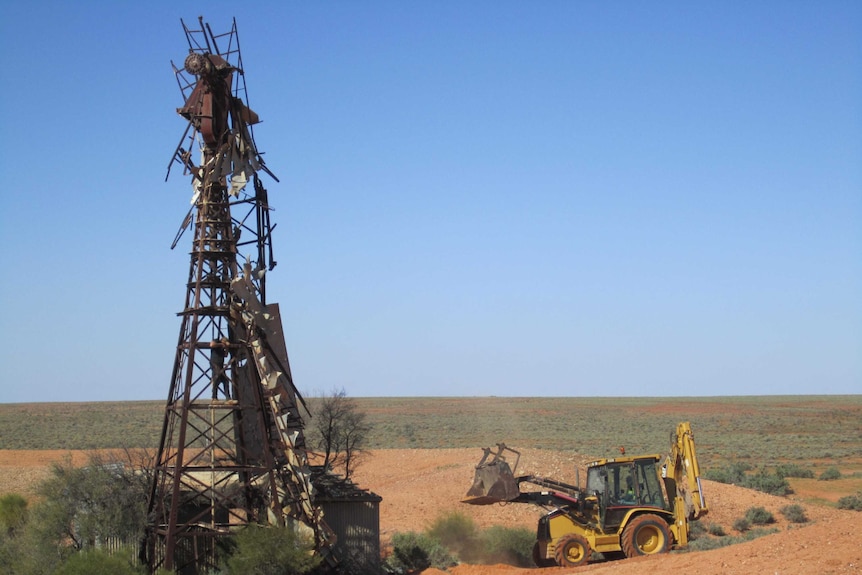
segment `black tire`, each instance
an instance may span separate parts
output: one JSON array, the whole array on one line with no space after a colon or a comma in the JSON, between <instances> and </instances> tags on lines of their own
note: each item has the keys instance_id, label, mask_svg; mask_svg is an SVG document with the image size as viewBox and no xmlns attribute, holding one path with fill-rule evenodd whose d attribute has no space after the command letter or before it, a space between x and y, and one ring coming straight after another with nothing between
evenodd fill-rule
<instances>
[{"instance_id":1,"label":"black tire","mask_svg":"<svg viewBox=\"0 0 862 575\"><path fill-rule=\"evenodd\" d=\"M627 558L623 551L616 551L612 552L601 552L606 561L613 561L622 560Z\"/></svg>"},{"instance_id":2,"label":"black tire","mask_svg":"<svg viewBox=\"0 0 862 575\"><path fill-rule=\"evenodd\" d=\"M563 536L556 542L555 549L555 557L557 565L563 567L572 567L584 565L589 561L591 555L591 551L589 543L585 537L575 534L568 534Z\"/></svg>"},{"instance_id":3,"label":"black tire","mask_svg":"<svg viewBox=\"0 0 862 575\"><path fill-rule=\"evenodd\" d=\"M534 564L538 567L552 567L557 565L555 560L544 557L540 554L540 545L538 541L534 545L532 551L532 556Z\"/></svg>"},{"instance_id":4,"label":"black tire","mask_svg":"<svg viewBox=\"0 0 862 575\"><path fill-rule=\"evenodd\" d=\"M652 514L644 514L636 517L627 525L622 534L621 547L628 558L645 555L669 552L671 544L671 539L667 523L659 516Z\"/></svg>"}]
</instances>

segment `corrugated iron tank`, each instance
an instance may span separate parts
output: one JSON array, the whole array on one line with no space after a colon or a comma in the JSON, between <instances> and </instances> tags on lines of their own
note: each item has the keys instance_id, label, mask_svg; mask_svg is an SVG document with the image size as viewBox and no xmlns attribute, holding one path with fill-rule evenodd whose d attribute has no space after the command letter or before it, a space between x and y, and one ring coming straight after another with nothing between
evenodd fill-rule
<instances>
[{"instance_id":1,"label":"corrugated iron tank","mask_svg":"<svg viewBox=\"0 0 862 575\"><path fill-rule=\"evenodd\" d=\"M315 503L321 507L328 526L336 533L337 540L333 550L351 574L380 573L380 532L379 507L382 497L358 486L350 480L325 471L322 467L312 466L312 483L315 489Z\"/></svg>"}]
</instances>

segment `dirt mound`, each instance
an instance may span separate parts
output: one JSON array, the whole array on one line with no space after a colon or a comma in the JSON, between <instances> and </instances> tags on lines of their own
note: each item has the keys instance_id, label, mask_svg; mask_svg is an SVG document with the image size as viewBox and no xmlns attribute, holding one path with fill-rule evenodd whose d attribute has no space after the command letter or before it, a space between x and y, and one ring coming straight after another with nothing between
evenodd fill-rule
<instances>
[{"instance_id":1,"label":"dirt mound","mask_svg":"<svg viewBox=\"0 0 862 575\"><path fill-rule=\"evenodd\" d=\"M704 481L704 491L710 511L704 522L719 525L731 535L733 522L753 506L763 507L775 515L778 532L749 542L710 551L679 553L600 563L574 569L521 569L503 565L487 566L459 565L448 572L454 575L500 575L586 573L625 575L638 575L648 570L709 575L744 575L759 573L789 575L862 573L862 513L804 504L810 522L800 527L787 523L779 509L794 501L734 486ZM466 514L481 527L496 525L534 527L542 511L533 506L520 504L473 506L460 503L472 482L474 466L481 455L480 449L435 449L431 450L382 450L373 452L358 469L355 478L358 484L384 497L380 507L381 540L385 548L394 532L425 530L440 514L456 511ZM86 461L84 452L44 451L0 451L0 493L16 492L31 496L37 482L48 475L50 463L70 456L74 463ZM571 483L575 482L575 466L582 468L586 458L577 454L530 449L524 450L518 472L549 476ZM441 575L441 570L429 569L422 575Z\"/></svg>"},{"instance_id":2,"label":"dirt mound","mask_svg":"<svg viewBox=\"0 0 862 575\"><path fill-rule=\"evenodd\" d=\"M774 515L779 532L749 542L709 551L677 553L596 564L568 570L558 568L524 569L501 565L491 566L460 565L450 570L451 575L510 575L552 573L610 573L622 575L639 575L648 570L661 570L665 572L734 575L761 573L788 575L805 575L815 573L862 573L862 513L836 510L828 507L803 505L810 522L802 526L790 524L779 511L794 500L704 480L704 491L710 510L704 523L721 525L726 533L733 535L732 523L752 507L763 507ZM381 525L383 543L387 543L394 532L423 530L441 514L456 510L469 516L481 527L493 525L522 526L533 530L542 511L533 506L520 504L473 506L459 503L472 483L474 466L481 455L480 449L437 449L433 450L382 450L373 452L357 471L356 480L363 486L382 496ZM582 468L587 458L576 454L539 450L523 450L518 472L549 476L573 483L575 479L575 466ZM440 570L425 570L424 575L440 575Z\"/></svg>"}]
</instances>

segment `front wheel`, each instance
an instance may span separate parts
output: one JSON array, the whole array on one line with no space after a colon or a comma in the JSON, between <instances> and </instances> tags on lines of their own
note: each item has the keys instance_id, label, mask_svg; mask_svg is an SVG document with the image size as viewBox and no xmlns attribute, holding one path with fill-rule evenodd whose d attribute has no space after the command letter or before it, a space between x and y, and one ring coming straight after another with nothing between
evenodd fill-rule
<instances>
[{"instance_id":1,"label":"front wheel","mask_svg":"<svg viewBox=\"0 0 862 575\"><path fill-rule=\"evenodd\" d=\"M534 545L532 551L532 555L534 563L537 567L553 567L557 565L554 559L549 559L543 556L542 551L543 546L537 541Z\"/></svg>"},{"instance_id":2,"label":"front wheel","mask_svg":"<svg viewBox=\"0 0 862 575\"><path fill-rule=\"evenodd\" d=\"M628 558L645 555L669 552L671 540L667 523L659 516L652 514L644 514L636 517L627 525L622 534L621 547Z\"/></svg>"},{"instance_id":3,"label":"front wheel","mask_svg":"<svg viewBox=\"0 0 862 575\"><path fill-rule=\"evenodd\" d=\"M586 564L590 560L591 551L589 543L585 537L575 534L569 534L561 537L557 542L555 546L555 557L557 565L564 567L572 567Z\"/></svg>"}]
</instances>

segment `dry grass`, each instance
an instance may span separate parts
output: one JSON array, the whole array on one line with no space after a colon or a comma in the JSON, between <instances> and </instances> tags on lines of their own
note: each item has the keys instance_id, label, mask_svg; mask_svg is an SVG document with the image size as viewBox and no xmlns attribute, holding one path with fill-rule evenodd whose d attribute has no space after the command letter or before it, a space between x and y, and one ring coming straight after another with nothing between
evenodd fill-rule
<instances>
[{"instance_id":1,"label":"dry grass","mask_svg":"<svg viewBox=\"0 0 862 575\"><path fill-rule=\"evenodd\" d=\"M761 397L679 398L356 398L360 410L364 411L373 427L368 444L369 449L467 447L492 445L501 440L515 447L569 450L600 456L616 455L621 445L630 453L665 452L669 435L679 421L692 421L703 467L715 466L727 461L744 461L756 468L788 462L813 466L817 473L830 466L838 466L847 476L862 471L862 396L771 396ZM164 405L160 401L130 402L0 404L0 449L98 449L118 447L155 447L161 429ZM820 485L818 492L829 486Z\"/></svg>"}]
</instances>

